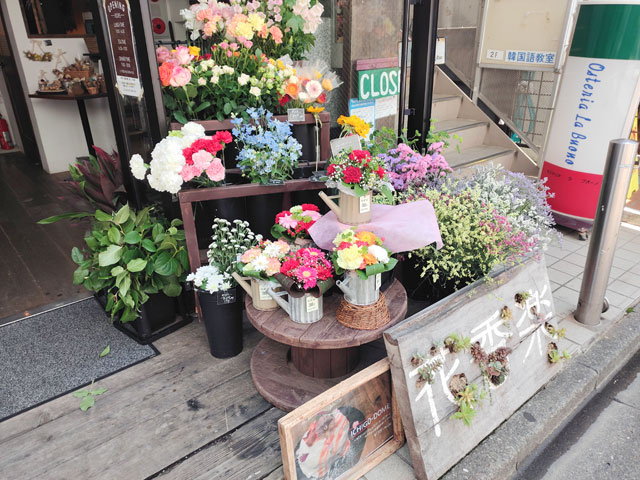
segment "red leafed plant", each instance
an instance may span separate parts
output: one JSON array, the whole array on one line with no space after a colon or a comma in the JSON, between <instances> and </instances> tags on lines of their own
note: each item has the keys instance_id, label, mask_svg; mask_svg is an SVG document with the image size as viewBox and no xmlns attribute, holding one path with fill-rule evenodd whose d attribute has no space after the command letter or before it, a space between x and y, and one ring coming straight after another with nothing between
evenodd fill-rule
<instances>
[{"instance_id":1,"label":"red leafed plant","mask_svg":"<svg viewBox=\"0 0 640 480\"><path fill-rule=\"evenodd\" d=\"M74 193L87 200L94 206L106 212L112 212L126 203L126 192L124 187L120 159L118 153L114 151L110 154L98 147L93 146L97 156L91 156L87 159L82 159L69 166L69 172L73 180L66 183Z\"/></svg>"}]
</instances>

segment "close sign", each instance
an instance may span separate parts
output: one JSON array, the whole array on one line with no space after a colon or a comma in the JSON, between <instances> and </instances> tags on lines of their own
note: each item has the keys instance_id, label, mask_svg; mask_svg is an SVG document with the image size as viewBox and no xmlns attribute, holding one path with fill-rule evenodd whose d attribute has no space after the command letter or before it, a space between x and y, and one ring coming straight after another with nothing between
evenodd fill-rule
<instances>
[{"instance_id":1,"label":"close sign","mask_svg":"<svg viewBox=\"0 0 640 480\"><path fill-rule=\"evenodd\" d=\"M358 92L360 100L372 99L396 95L399 94L400 76L400 69L395 68L386 68L371 70L358 71Z\"/></svg>"}]
</instances>

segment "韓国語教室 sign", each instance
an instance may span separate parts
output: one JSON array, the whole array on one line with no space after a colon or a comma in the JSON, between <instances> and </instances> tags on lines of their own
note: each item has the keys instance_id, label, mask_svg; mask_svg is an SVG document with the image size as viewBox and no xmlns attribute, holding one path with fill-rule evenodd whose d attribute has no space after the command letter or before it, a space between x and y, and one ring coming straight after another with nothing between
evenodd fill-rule
<instances>
[{"instance_id":1,"label":"\u97d3\u56fd\u8a9e\u6559\u5ba4 sign","mask_svg":"<svg viewBox=\"0 0 640 480\"><path fill-rule=\"evenodd\" d=\"M366 100L396 95L399 93L400 81L400 70L395 67L391 68L385 68L370 70L362 70L358 72L358 98L361 100Z\"/></svg>"}]
</instances>

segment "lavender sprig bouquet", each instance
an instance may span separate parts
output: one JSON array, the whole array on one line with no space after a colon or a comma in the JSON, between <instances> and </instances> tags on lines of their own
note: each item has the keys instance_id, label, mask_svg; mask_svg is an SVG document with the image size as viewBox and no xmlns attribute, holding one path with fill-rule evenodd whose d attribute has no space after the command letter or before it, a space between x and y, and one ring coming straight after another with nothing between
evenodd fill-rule
<instances>
[{"instance_id":1,"label":"lavender sprig bouquet","mask_svg":"<svg viewBox=\"0 0 640 480\"><path fill-rule=\"evenodd\" d=\"M232 132L240 150L236 160L243 176L250 178L252 183L266 184L271 180L286 180L292 178L293 170L297 165L300 157L302 148L300 143L292 136L291 124L287 122L281 122L273 118L273 114L262 107L246 109L246 113L250 116L250 121L246 121L241 118L236 118L231 120L234 126Z\"/></svg>"},{"instance_id":2,"label":"lavender sprig bouquet","mask_svg":"<svg viewBox=\"0 0 640 480\"><path fill-rule=\"evenodd\" d=\"M400 191L406 190L410 186L424 186L430 188L437 188L441 185L445 178L452 170L442 154L443 142L437 142L429 146L428 154L422 155L415 151L407 144L401 143L395 148L391 149L386 153L379 154L378 158L384 162L390 180L395 190Z\"/></svg>"}]
</instances>

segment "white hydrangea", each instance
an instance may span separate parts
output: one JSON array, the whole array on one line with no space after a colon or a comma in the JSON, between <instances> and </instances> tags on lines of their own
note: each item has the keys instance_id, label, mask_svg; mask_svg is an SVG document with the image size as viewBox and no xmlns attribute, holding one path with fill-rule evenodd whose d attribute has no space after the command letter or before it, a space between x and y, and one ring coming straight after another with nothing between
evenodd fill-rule
<instances>
[{"instance_id":1,"label":"white hydrangea","mask_svg":"<svg viewBox=\"0 0 640 480\"><path fill-rule=\"evenodd\" d=\"M205 128L201 125L195 122L189 122L181 128L181 132L182 132L184 136L193 136L199 138L205 137Z\"/></svg>"},{"instance_id":2,"label":"white hydrangea","mask_svg":"<svg viewBox=\"0 0 640 480\"><path fill-rule=\"evenodd\" d=\"M144 180L147 171L147 167L145 166L143 158L138 154L134 154L130 161L130 168L134 177L139 180Z\"/></svg>"},{"instance_id":3,"label":"white hydrangea","mask_svg":"<svg viewBox=\"0 0 640 480\"><path fill-rule=\"evenodd\" d=\"M230 275L219 271L215 266L209 265L198 267L195 273L192 273L187 276L186 281L192 282L196 288L206 291L212 294L220 291L229 290L234 285Z\"/></svg>"}]
</instances>

